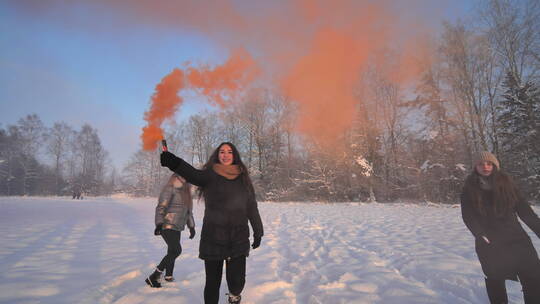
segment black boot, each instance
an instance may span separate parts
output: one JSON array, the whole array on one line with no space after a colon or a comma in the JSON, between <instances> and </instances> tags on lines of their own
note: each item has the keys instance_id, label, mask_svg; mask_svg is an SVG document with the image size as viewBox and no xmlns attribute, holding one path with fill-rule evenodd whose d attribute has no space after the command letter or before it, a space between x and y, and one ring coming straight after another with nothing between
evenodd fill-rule
<instances>
[{"instance_id":1,"label":"black boot","mask_svg":"<svg viewBox=\"0 0 540 304\"><path fill-rule=\"evenodd\" d=\"M241 299L241 295L237 295L237 296L230 293L228 293L228 303L231 304L240 304Z\"/></svg>"},{"instance_id":2,"label":"black boot","mask_svg":"<svg viewBox=\"0 0 540 304\"><path fill-rule=\"evenodd\" d=\"M149 277L145 279L145 281L150 287L157 288L161 288L161 277L162 271L158 271L160 270L156 268L156 269Z\"/></svg>"},{"instance_id":3,"label":"black boot","mask_svg":"<svg viewBox=\"0 0 540 304\"><path fill-rule=\"evenodd\" d=\"M487 277L485 280L487 293L491 304L508 304L508 300L506 288L504 280L487 279Z\"/></svg>"}]
</instances>

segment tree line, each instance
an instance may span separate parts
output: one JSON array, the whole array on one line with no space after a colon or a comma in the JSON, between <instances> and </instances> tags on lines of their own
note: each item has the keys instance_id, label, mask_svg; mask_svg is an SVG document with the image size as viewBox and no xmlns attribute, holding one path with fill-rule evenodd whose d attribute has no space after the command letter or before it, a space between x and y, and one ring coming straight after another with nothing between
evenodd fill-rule
<instances>
[{"instance_id":1,"label":"tree line","mask_svg":"<svg viewBox=\"0 0 540 304\"><path fill-rule=\"evenodd\" d=\"M114 172L107 172L106 167L108 160L107 152L102 145L97 130L88 124L84 124L78 131L64 122L57 122L51 127L45 126L37 114L31 114L18 120L16 124L0 128L0 195L70 195L77 193L92 195L110 194L114 188Z\"/></svg>"},{"instance_id":2,"label":"tree line","mask_svg":"<svg viewBox=\"0 0 540 304\"><path fill-rule=\"evenodd\" d=\"M481 150L493 151L500 159L502 168L511 174L530 199L540 201L540 98L539 81L540 59L540 2L533 0L480 0L470 22L444 23L441 34L430 39L426 45L431 50L420 62L420 80L412 89L397 82L387 73L399 59L393 50L382 50L379 58L362 71L357 86L356 116L350 128L338 136L340 143L329 146L294 130L299 113L295 103L272 88L253 88L228 108L198 114L167 128L167 137L173 150L189 162L200 165L206 161L214 148L224 139L237 144L252 175L260 198L268 200L376 201L391 201L405 199L452 203L457 201L464 178L470 173L474 155ZM131 181L133 191L143 195L155 195L167 171L160 170L157 152L138 151L123 172Z\"/></svg>"}]
</instances>

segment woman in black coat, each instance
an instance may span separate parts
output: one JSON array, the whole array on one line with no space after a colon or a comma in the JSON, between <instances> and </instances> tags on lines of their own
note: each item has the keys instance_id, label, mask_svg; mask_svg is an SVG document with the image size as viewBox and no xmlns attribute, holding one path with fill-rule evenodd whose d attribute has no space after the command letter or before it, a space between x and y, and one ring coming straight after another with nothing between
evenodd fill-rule
<instances>
[{"instance_id":1,"label":"woman in black coat","mask_svg":"<svg viewBox=\"0 0 540 304\"><path fill-rule=\"evenodd\" d=\"M252 245L253 249L259 247L263 233L263 225L260 217L253 187L246 167L243 163L235 146L229 142L221 143L201 170L196 169L186 162L169 152L163 152L161 156L161 164L183 177L190 183L198 186L205 200L205 209L199 251L199 257L205 261L206 282L204 292L205 304L218 303L219 297L219 290L222 276L223 262L226 261L226 277L229 290L229 303L240 303L241 293L245 284L246 259L250 250L248 220L252 227L254 240Z\"/></svg>"},{"instance_id":2,"label":"woman in black coat","mask_svg":"<svg viewBox=\"0 0 540 304\"><path fill-rule=\"evenodd\" d=\"M517 188L509 176L500 171L498 159L489 152L484 151L479 154L475 163L475 169L466 179L461 197L461 209L464 222L475 238L475 249L485 276L486 288L491 303L508 303L505 280L509 279L522 282L525 304L540 303L540 261L531 240L519 222L518 217L540 238L540 220L529 205L521 196Z\"/></svg>"}]
</instances>

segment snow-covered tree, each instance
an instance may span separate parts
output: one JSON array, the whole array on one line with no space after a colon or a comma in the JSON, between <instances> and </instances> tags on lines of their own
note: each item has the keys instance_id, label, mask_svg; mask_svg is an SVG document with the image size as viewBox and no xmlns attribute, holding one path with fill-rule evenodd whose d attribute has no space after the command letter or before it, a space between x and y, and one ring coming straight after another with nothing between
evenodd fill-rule
<instances>
[{"instance_id":1,"label":"snow-covered tree","mask_svg":"<svg viewBox=\"0 0 540 304\"><path fill-rule=\"evenodd\" d=\"M14 134L21 149L19 159L20 165L23 171L22 180L22 187L23 195L28 194L35 194L36 184L41 176L39 176L38 163L36 158L40 153L42 145L45 139L45 127L40 118L36 114L32 114L18 120L17 125L10 128L10 132Z\"/></svg>"},{"instance_id":2,"label":"snow-covered tree","mask_svg":"<svg viewBox=\"0 0 540 304\"><path fill-rule=\"evenodd\" d=\"M73 151L70 162L70 182L72 190L84 192L95 195L101 193L104 179L106 172L106 162L108 155L107 151L103 147L96 129L88 124L84 124L79 132L77 132L71 144Z\"/></svg>"},{"instance_id":3,"label":"snow-covered tree","mask_svg":"<svg viewBox=\"0 0 540 304\"><path fill-rule=\"evenodd\" d=\"M462 133L456 122L460 119L455 115L454 104L450 102L444 89L444 71L438 62L428 62L415 91L416 95L415 99L406 103L407 106L416 109L418 120L416 120L418 132L411 134L407 145L414 162L410 167L409 186L413 191L418 191L421 198L429 201L454 203L459 193L462 180L470 169L462 170L456 167L463 162L467 155Z\"/></svg>"},{"instance_id":4,"label":"snow-covered tree","mask_svg":"<svg viewBox=\"0 0 540 304\"><path fill-rule=\"evenodd\" d=\"M501 152L504 160L503 165L508 170L515 176L521 179L529 194L536 199L540 199L540 90L539 86L530 81L522 84L509 72L504 83L506 89L498 108L499 110L498 121L501 137Z\"/></svg>"}]
</instances>

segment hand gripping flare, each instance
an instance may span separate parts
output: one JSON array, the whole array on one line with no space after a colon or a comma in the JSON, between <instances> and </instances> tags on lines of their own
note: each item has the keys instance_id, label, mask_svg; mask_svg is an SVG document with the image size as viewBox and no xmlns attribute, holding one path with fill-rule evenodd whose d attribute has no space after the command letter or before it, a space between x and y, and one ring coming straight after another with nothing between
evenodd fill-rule
<instances>
[{"instance_id":1,"label":"hand gripping flare","mask_svg":"<svg viewBox=\"0 0 540 304\"><path fill-rule=\"evenodd\" d=\"M161 144L162 142L162 150L163 152L167 152L168 150L167 143L165 139L162 139Z\"/></svg>"}]
</instances>

